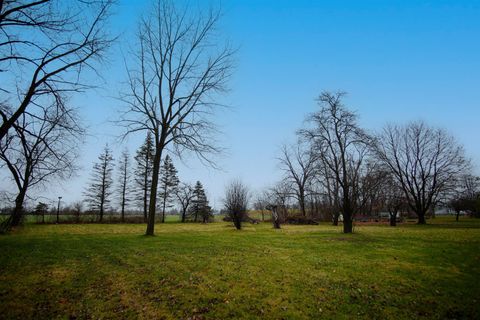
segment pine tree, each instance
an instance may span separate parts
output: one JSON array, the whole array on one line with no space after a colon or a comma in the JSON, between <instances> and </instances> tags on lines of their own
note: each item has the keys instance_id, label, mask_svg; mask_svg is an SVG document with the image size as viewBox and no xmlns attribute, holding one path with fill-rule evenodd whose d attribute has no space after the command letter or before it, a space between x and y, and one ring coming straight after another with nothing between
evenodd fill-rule
<instances>
[{"instance_id":1,"label":"pine tree","mask_svg":"<svg viewBox=\"0 0 480 320\"><path fill-rule=\"evenodd\" d=\"M35 213L37 216L41 215L42 217L42 223L45 223L45 214L48 213L48 208L49 210L48 204L42 202L38 202L38 203L35 208Z\"/></svg>"},{"instance_id":2,"label":"pine tree","mask_svg":"<svg viewBox=\"0 0 480 320\"><path fill-rule=\"evenodd\" d=\"M118 188L118 197L120 202L121 212L121 221L124 222L125 218L125 209L131 199L129 196L130 184L130 156L126 148L122 153L118 166L119 172L119 177L118 175L119 181Z\"/></svg>"},{"instance_id":3,"label":"pine tree","mask_svg":"<svg viewBox=\"0 0 480 320\"><path fill-rule=\"evenodd\" d=\"M144 144L138 149L135 158L136 164L135 173L134 171L135 177L134 181L137 188L136 200L143 209L144 219L145 223L147 221L147 217L149 202L151 181L152 169L152 164L154 152L154 144L152 136L149 131L146 137Z\"/></svg>"},{"instance_id":4,"label":"pine tree","mask_svg":"<svg viewBox=\"0 0 480 320\"><path fill-rule=\"evenodd\" d=\"M204 223L208 222L211 216L211 211L212 211L210 206L206 195L203 186L200 181L197 181L193 192L194 194L190 211L190 215L196 223L201 218Z\"/></svg>"},{"instance_id":5,"label":"pine tree","mask_svg":"<svg viewBox=\"0 0 480 320\"><path fill-rule=\"evenodd\" d=\"M113 160L112 153L107 144L99 157L99 161L93 165L93 170L90 184L84 193L86 200L89 205L91 210L98 211L99 215L99 221L102 222L104 213L110 202L111 191L113 184L112 174L114 165Z\"/></svg>"},{"instance_id":6,"label":"pine tree","mask_svg":"<svg viewBox=\"0 0 480 320\"><path fill-rule=\"evenodd\" d=\"M171 158L167 155L162 166L160 174L159 185L159 197L161 201L160 205L162 206L162 223L166 222L165 221L165 211L167 207L171 207L171 201L179 184L179 180L177 175L177 171L172 162Z\"/></svg>"}]
</instances>

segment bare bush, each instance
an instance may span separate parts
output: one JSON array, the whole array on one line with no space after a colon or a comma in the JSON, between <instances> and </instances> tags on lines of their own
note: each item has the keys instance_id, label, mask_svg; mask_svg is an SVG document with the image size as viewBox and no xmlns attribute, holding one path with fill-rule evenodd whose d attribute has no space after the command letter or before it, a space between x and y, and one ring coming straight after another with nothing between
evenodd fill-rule
<instances>
[{"instance_id":1,"label":"bare bush","mask_svg":"<svg viewBox=\"0 0 480 320\"><path fill-rule=\"evenodd\" d=\"M243 219L247 212L248 201L249 197L249 192L247 186L240 181L239 180L235 180L228 185L226 189L225 194L224 205L228 215L232 220L236 229L240 230Z\"/></svg>"}]
</instances>

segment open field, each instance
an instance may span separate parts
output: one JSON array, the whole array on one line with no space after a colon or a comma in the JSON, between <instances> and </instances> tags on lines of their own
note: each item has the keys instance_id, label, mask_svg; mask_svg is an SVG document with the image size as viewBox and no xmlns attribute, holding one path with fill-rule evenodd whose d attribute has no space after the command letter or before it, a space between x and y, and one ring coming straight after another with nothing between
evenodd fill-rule
<instances>
[{"instance_id":1,"label":"open field","mask_svg":"<svg viewBox=\"0 0 480 320\"><path fill-rule=\"evenodd\" d=\"M145 226L129 224L43 225L28 225L0 238L0 318L43 319L68 318L163 318L168 319L189 318L196 319L263 318L267 319L330 318L396 319L403 318L447 319L480 318L480 221L466 218L456 223L450 217L436 219L426 226L404 225L394 228L383 226L357 226L354 234L344 235L338 226L284 226L282 230L273 230L269 224L248 225L241 231L235 231L229 224L218 222L206 225L171 223L157 225L155 237L144 237Z\"/></svg>"}]
</instances>

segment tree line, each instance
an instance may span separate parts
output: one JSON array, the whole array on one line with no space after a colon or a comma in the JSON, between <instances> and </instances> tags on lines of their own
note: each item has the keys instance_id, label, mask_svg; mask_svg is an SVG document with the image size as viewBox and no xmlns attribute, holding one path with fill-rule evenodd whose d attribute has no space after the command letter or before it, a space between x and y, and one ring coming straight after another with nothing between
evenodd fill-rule
<instances>
[{"instance_id":1,"label":"tree line","mask_svg":"<svg viewBox=\"0 0 480 320\"><path fill-rule=\"evenodd\" d=\"M84 202L87 206L86 213L97 215L97 222L103 222L104 214L110 211L118 212L120 216L120 222L125 222L125 217L127 210L132 214L142 213L144 223L148 221L148 212L152 179L151 175L153 168L152 160L154 156L153 140L151 135L147 134L145 141L136 152L133 163L129 153L124 149L116 165L112 154L112 150L106 145L92 168L90 181L84 192ZM160 222L164 224L167 211L177 206L181 222L191 221L198 222L209 222L212 217L212 211L204 188L201 182L197 181L195 185L189 183L181 182L178 177L178 172L170 156L166 155L161 163L158 187L156 212L160 214ZM115 177L114 170L115 166L117 173Z\"/></svg>"},{"instance_id":2,"label":"tree line","mask_svg":"<svg viewBox=\"0 0 480 320\"><path fill-rule=\"evenodd\" d=\"M350 110L343 102L346 93L323 92L317 100L319 109L305 118L305 127L297 131L297 141L291 146L283 146L278 161L285 178L274 187L256 196L255 205L260 210L274 206L280 208L283 215L287 216L286 207L289 200L294 199L298 205L300 216L318 217L319 213L329 216L335 226L342 217L344 233L353 232L353 220L360 215L371 214L373 210L388 212L390 216L390 224L395 226L399 211L409 211L415 213L419 224L425 224L427 213L434 211L438 205L455 209L457 217L462 210L477 215L480 211L480 189L479 178L472 175L472 167L462 146L446 130L433 127L422 121L414 121L404 125L388 124L378 132L370 132L358 125L358 114Z\"/></svg>"},{"instance_id":3,"label":"tree line","mask_svg":"<svg viewBox=\"0 0 480 320\"><path fill-rule=\"evenodd\" d=\"M183 222L187 219L192 207L195 220L207 221L211 208L197 187L178 182L173 164L167 164L167 154L182 158L196 156L205 163L215 167L214 156L222 151L214 139L217 132L212 115L221 106L218 97L227 91L227 83L233 71L235 49L219 39L217 29L221 14L217 11L196 12L169 0L155 0L145 14L140 17L132 48L125 56L126 85L117 96L122 105L117 122L124 130L123 137L140 134L148 138L135 156L135 171L129 172L131 158L126 152L121 155L114 184L113 170L114 162L110 149L106 147L93 167L91 181L84 194L90 209L97 211L100 222L115 195L123 220L127 209L133 202L142 209L148 235L153 235L158 211L163 222L166 209L176 199L181 208ZM410 210L417 215L419 223L424 224L427 212L443 202L448 202L459 213L466 210L478 212L478 179L473 177L463 149L447 131L432 127L422 122L414 122L404 125L387 125L381 132L371 133L358 125L358 114L349 110L343 103L344 94L325 92L318 97L319 109L306 117L306 125L297 132L298 140L293 146L285 146L278 160L286 178L269 190L256 196L255 206L271 210L277 228L286 215L286 207L293 198L297 202L301 216L328 213L336 225L342 219L344 232L352 232L354 218L377 207L387 209L393 218L399 210ZM21 223L25 201L31 191L55 179L68 179L76 170L75 160L85 133L76 108L70 103L71 97L94 87L87 75L97 75L117 37L108 33L108 22L115 4L112 0L73 0L68 3L58 0L14 0L0 2L0 114L2 121L0 128L0 162L15 184L14 208L8 219L2 221L0 229L7 230ZM248 188L238 181L227 187L224 203L237 227L242 226L249 198Z\"/></svg>"}]
</instances>

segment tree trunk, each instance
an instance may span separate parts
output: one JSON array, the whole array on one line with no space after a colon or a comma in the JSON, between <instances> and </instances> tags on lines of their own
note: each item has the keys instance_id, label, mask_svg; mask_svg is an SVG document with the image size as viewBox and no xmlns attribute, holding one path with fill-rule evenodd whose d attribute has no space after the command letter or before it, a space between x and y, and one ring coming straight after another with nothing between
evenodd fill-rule
<instances>
[{"instance_id":1,"label":"tree trunk","mask_svg":"<svg viewBox=\"0 0 480 320\"><path fill-rule=\"evenodd\" d=\"M337 211L335 214L334 212L333 219L333 226L338 226L339 218L339 214Z\"/></svg>"},{"instance_id":2,"label":"tree trunk","mask_svg":"<svg viewBox=\"0 0 480 320\"><path fill-rule=\"evenodd\" d=\"M352 233L353 231L353 222L351 217L350 217L347 219L346 220L344 216L343 218L343 233Z\"/></svg>"},{"instance_id":3,"label":"tree trunk","mask_svg":"<svg viewBox=\"0 0 480 320\"><path fill-rule=\"evenodd\" d=\"M123 197L121 209L121 221L122 223L125 222L125 195L124 193Z\"/></svg>"},{"instance_id":4,"label":"tree trunk","mask_svg":"<svg viewBox=\"0 0 480 320\"><path fill-rule=\"evenodd\" d=\"M26 193L26 190L21 190L17 196L15 200L15 207L11 215L10 222L10 227L15 227L21 224L23 213L23 205Z\"/></svg>"},{"instance_id":5,"label":"tree trunk","mask_svg":"<svg viewBox=\"0 0 480 320\"><path fill-rule=\"evenodd\" d=\"M186 218L186 209L183 209L182 212L181 222L184 223Z\"/></svg>"},{"instance_id":6,"label":"tree trunk","mask_svg":"<svg viewBox=\"0 0 480 320\"><path fill-rule=\"evenodd\" d=\"M426 212L419 212L417 213L418 217L418 223L416 224L426 224L425 213Z\"/></svg>"},{"instance_id":7,"label":"tree trunk","mask_svg":"<svg viewBox=\"0 0 480 320\"><path fill-rule=\"evenodd\" d=\"M352 233L353 231L353 222L351 218L345 219L345 216L344 218L343 225L343 229L344 233Z\"/></svg>"},{"instance_id":8,"label":"tree trunk","mask_svg":"<svg viewBox=\"0 0 480 320\"><path fill-rule=\"evenodd\" d=\"M99 217L99 222L102 222L103 220L104 208L103 199L100 206Z\"/></svg>"},{"instance_id":9,"label":"tree trunk","mask_svg":"<svg viewBox=\"0 0 480 320\"><path fill-rule=\"evenodd\" d=\"M144 217L144 222L147 222L148 214L148 198L147 200L148 194L148 175L147 177L148 172L147 169L145 173L144 188L144 195L143 200L144 211L143 209Z\"/></svg>"},{"instance_id":10,"label":"tree trunk","mask_svg":"<svg viewBox=\"0 0 480 320\"><path fill-rule=\"evenodd\" d=\"M396 219L397 213L390 213L390 226L396 226Z\"/></svg>"},{"instance_id":11,"label":"tree trunk","mask_svg":"<svg viewBox=\"0 0 480 320\"><path fill-rule=\"evenodd\" d=\"M234 213L233 214L233 221L235 226L237 230L241 230L241 220L238 214Z\"/></svg>"},{"instance_id":12,"label":"tree trunk","mask_svg":"<svg viewBox=\"0 0 480 320\"><path fill-rule=\"evenodd\" d=\"M166 201L166 196L165 196L164 196L163 200L162 213L162 221L160 222L164 223L165 221L165 217ZM165 187L165 195L166 195L167 191Z\"/></svg>"},{"instance_id":13,"label":"tree trunk","mask_svg":"<svg viewBox=\"0 0 480 320\"><path fill-rule=\"evenodd\" d=\"M278 214L277 209L278 208L273 208L272 211L272 220L274 229L280 229L280 223Z\"/></svg>"},{"instance_id":14,"label":"tree trunk","mask_svg":"<svg viewBox=\"0 0 480 320\"><path fill-rule=\"evenodd\" d=\"M345 206L344 205L343 216L343 232L346 233L352 233L353 231L353 216L352 211L349 205Z\"/></svg>"},{"instance_id":15,"label":"tree trunk","mask_svg":"<svg viewBox=\"0 0 480 320\"><path fill-rule=\"evenodd\" d=\"M306 217L305 199L305 196L303 191L302 190L299 198L299 203L301 211L302 216L305 217Z\"/></svg>"},{"instance_id":16,"label":"tree trunk","mask_svg":"<svg viewBox=\"0 0 480 320\"><path fill-rule=\"evenodd\" d=\"M122 193L122 197L121 212L121 221L122 223L125 222L125 212L126 194L126 179L124 181ZM126 177L126 173L125 176Z\"/></svg>"},{"instance_id":17,"label":"tree trunk","mask_svg":"<svg viewBox=\"0 0 480 320\"><path fill-rule=\"evenodd\" d=\"M460 221L459 220L460 211L456 211L456 222Z\"/></svg>"},{"instance_id":18,"label":"tree trunk","mask_svg":"<svg viewBox=\"0 0 480 320\"><path fill-rule=\"evenodd\" d=\"M157 191L160 169L160 165L163 148L163 140L157 144L153 164L153 170L150 197L147 228L146 231L146 235L154 236L154 233L156 203Z\"/></svg>"}]
</instances>

